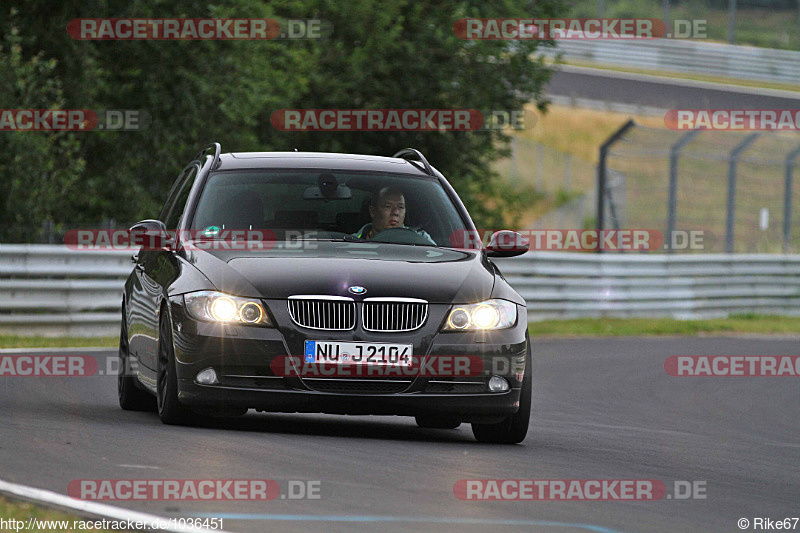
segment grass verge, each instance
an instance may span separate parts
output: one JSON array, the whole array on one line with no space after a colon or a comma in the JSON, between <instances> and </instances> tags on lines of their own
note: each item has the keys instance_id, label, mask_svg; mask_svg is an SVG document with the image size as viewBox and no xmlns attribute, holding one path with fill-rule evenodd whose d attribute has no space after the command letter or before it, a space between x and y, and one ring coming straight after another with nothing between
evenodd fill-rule
<instances>
[{"instance_id":1,"label":"grass verge","mask_svg":"<svg viewBox=\"0 0 800 533\"><path fill-rule=\"evenodd\" d=\"M16 501L0 496L0 516L7 522L12 519L21 521L25 524L18 524L25 532L43 532L50 533L57 532L61 533L82 531L103 532L107 530L91 529L79 526L85 525L86 520L94 522L97 519L88 519L59 511L54 510L32 503L20 501ZM51 524L42 524L41 521L49 521ZM29 530L28 525L34 526ZM16 528L9 528L11 532ZM35 522L29 522L33 518ZM118 532L124 530L114 530ZM52 527L44 527L48 525Z\"/></svg>"},{"instance_id":2,"label":"grass verge","mask_svg":"<svg viewBox=\"0 0 800 533\"><path fill-rule=\"evenodd\" d=\"M93 347L118 348L119 337L49 337L33 336L29 337L23 336L0 335L0 349L23 348L59 348L82 347Z\"/></svg>"},{"instance_id":3,"label":"grass verge","mask_svg":"<svg viewBox=\"0 0 800 533\"><path fill-rule=\"evenodd\" d=\"M548 320L529 323L529 330L532 336L631 336L654 335L691 335L715 333L788 334L800 334L800 317L791 317L747 314L732 316L728 318L697 320L680 320L668 318L589 318L558 320ZM114 337L82 338L64 337L60 338L0 336L0 348L13 348L17 347L30 348L86 347L94 346L100 347L117 348L118 339Z\"/></svg>"},{"instance_id":4,"label":"grass verge","mask_svg":"<svg viewBox=\"0 0 800 533\"><path fill-rule=\"evenodd\" d=\"M532 337L543 336L582 337L679 335L688 336L703 334L727 333L746 334L800 334L800 317L771 316L763 315L739 315L721 319L693 320L679 320L667 318L589 318L562 320L548 320L529 324L529 330Z\"/></svg>"}]
</instances>

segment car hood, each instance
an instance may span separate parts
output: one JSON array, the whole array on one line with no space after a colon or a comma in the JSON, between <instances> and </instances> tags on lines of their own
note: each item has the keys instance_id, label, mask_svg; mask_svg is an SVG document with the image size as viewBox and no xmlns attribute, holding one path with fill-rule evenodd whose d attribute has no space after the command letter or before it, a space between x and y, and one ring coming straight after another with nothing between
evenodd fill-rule
<instances>
[{"instance_id":1,"label":"car hood","mask_svg":"<svg viewBox=\"0 0 800 533\"><path fill-rule=\"evenodd\" d=\"M234 250L183 250L186 260L204 274L218 290L232 294L270 299L284 299L293 295L337 295L355 297L404 297L424 299L431 303L464 303L480 301L490 297L495 283L494 268L481 252L395 244L307 241L304 249L276 248L269 250L240 251ZM347 290L355 285L367 289L364 294L355 296Z\"/></svg>"}]
</instances>

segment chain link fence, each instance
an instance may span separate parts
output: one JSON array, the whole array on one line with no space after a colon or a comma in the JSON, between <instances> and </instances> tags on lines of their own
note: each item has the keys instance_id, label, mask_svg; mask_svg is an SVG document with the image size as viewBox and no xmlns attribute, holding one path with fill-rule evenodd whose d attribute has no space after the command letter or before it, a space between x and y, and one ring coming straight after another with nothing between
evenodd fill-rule
<instances>
[{"instance_id":1,"label":"chain link fence","mask_svg":"<svg viewBox=\"0 0 800 533\"><path fill-rule=\"evenodd\" d=\"M703 253L794 253L800 250L800 232L791 231L800 221L800 212L794 208L800 198L800 192L793 182L800 163L800 134L793 132L674 131L633 125L608 147L606 185L603 195L605 228L648 228L661 230L672 236L673 231L703 231Z\"/></svg>"},{"instance_id":2,"label":"chain link fence","mask_svg":"<svg viewBox=\"0 0 800 533\"><path fill-rule=\"evenodd\" d=\"M674 20L703 20L707 38L713 41L780 49L800 50L800 3L796 0L571 0L571 16L589 18L655 18L663 20L670 26Z\"/></svg>"},{"instance_id":3,"label":"chain link fence","mask_svg":"<svg viewBox=\"0 0 800 533\"><path fill-rule=\"evenodd\" d=\"M542 201L534 202L534 208L523 216L522 227L528 229L564 229L585 228L594 227L595 180L596 172L595 165L569 153L560 151L522 136L513 136L510 145L511 155L506 159L497 162L494 168L513 184L525 187L532 187L543 196Z\"/></svg>"}]
</instances>

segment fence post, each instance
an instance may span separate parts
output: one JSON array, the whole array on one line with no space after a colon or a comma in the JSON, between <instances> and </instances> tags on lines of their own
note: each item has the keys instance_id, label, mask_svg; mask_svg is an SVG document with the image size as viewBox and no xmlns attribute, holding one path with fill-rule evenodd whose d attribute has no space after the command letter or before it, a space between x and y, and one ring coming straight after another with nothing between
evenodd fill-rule
<instances>
[{"instance_id":1,"label":"fence post","mask_svg":"<svg viewBox=\"0 0 800 533\"><path fill-rule=\"evenodd\" d=\"M728 197L727 210L726 233L726 253L733 253L734 249L734 227L735 213L736 191L736 175L738 159L741 153L749 147L760 135L759 133L754 133L748 136L733 149L729 155Z\"/></svg>"},{"instance_id":2,"label":"fence post","mask_svg":"<svg viewBox=\"0 0 800 533\"><path fill-rule=\"evenodd\" d=\"M783 229L783 252L786 254L790 253L790 240L792 212L793 194L793 167L796 159L800 154L800 145L787 155L785 162L784 212Z\"/></svg>"},{"instance_id":3,"label":"fence post","mask_svg":"<svg viewBox=\"0 0 800 533\"><path fill-rule=\"evenodd\" d=\"M729 0L728 18L727 39L728 44L734 44L735 38L736 8L737 10L737 0Z\"/></svg>"},{"instance_id":4,"label":"fence post","mask_svg":"<svg viewBox=\"0 0 800 533\"><path fill-rule=\"evenodd\" d=\"M614 144L631 128L635 125L634 120L630 119L607 139L599 148L599 158L597 180L597 196L596 227L598 231L602 231L604 227L604 206L606 190L607 172L607 157L610 147ZM598 247L598 253L602 251L602 247Z\"/></svg>"},{"instance_id":5,"label":"fence post","mask_svg":"<svg viewBox=\"0 0 800 533\"><path fill-rule=\"evenodd\" d=\"M672 236L675 230L676 222L677 187L678 171L678 156L683 147L690 142L699 134L701 130L693 130L688 132L670 147L669 174L669 185L667 231L665 238L665 244L669 253L674 253L671 244Z\"/></svg>"},{"instance_id":6,"label":"fence post","mask_svg":"<svg viewBox=\"0 0 800 533\"><path fill-rule=\"evenodd\" d=\"M515 136L511 136L510 145L511 154L510 161L510 176L515 182L519 182L520 180L517 163L518 143L518 138Z\"/></svg>"},{"instance_id":7,"label":"fence post","mask_svg":"<svg viewBox=\"0 0 800 533\"><path fill-rule=\"evenodd\" d=\"M543 145L537 142L537 175L540 192L544 192L543 161L544 154Z\"/></svg>"},{"instance_id":8,"label":"fence post","mask_svg":"<svg viewBox=\"0 0 800 533\"><path fill-rule=\"evenodd\" d=\"M571 153L567 153L565 159L565 171L564 188L565 192L569 193L571 189L572 162L573 157Z\"/></svg>"}]
</instances>

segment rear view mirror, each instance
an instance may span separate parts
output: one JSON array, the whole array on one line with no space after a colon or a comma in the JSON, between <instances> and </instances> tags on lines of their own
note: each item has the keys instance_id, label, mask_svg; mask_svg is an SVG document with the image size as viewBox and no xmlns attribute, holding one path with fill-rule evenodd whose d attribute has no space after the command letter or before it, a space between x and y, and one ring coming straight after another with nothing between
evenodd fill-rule
<instances>
[{"instance_id":1,"label":"rear view mirror","mask_svg":"<svg viewBox=\"0 0 800 533\"><path fill-rule=\"evenodd\" d=\"M318 200L322 199L333 200L344 200L352 198L352 193L349 187L345 185L338 185L333 191L326 191L323 195L323 190L318 186L308 187L304 192L303 196L305 200Z\"/></svg>"},{"instance_id":2,"label":"rear view mirror","mask_svg":"<svg viewBox=\"0 0 800 533\"><path fill-rule=\"evenodd\" d=\"M159 220L149 219L135 223L130 229L130 234L131 242L149 248L162 248L171 246L174 242L174 240L168 231L164 223Z\"/></svg>"},{"instance_id":3,"label":"rear view mirror","mask_svg":"<svg viewBox=\"0 0 800 533\"><path fill-rule=\"evenodd\" d=\"M508 230L503 230L494 233L485 249L488 257L513 257L521 255L528 251L530 244L529 239L516 232Z\"/></svg>"}]
</instances>

